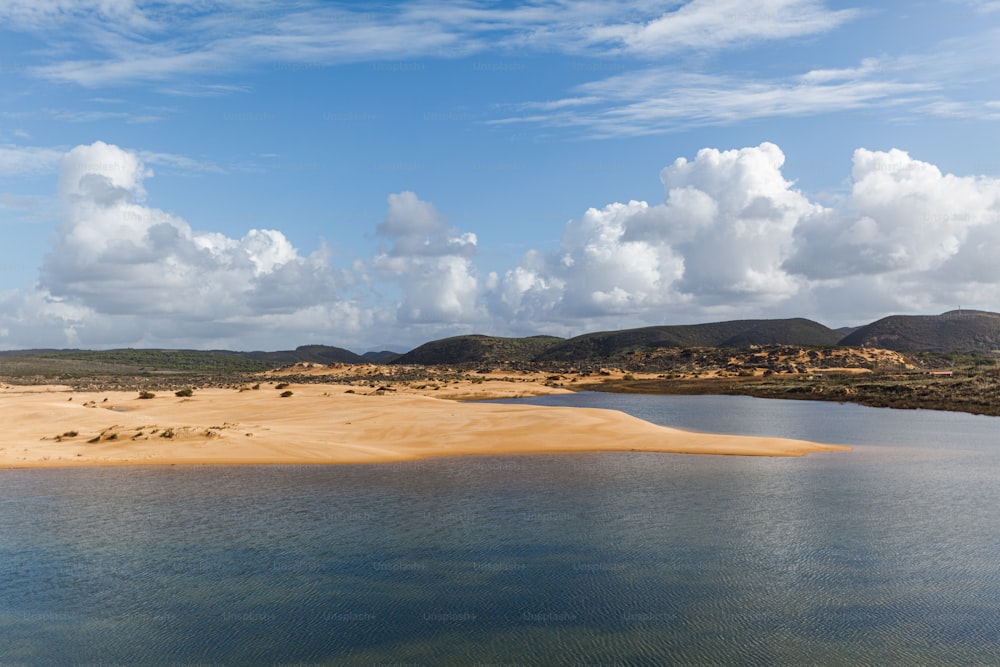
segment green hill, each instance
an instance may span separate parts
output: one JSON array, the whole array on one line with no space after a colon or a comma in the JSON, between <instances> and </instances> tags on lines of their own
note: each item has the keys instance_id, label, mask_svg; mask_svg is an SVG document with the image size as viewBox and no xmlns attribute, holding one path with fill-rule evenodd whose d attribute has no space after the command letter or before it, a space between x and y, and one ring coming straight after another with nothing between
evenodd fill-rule
<instances>
[{"instance_id":1,"label":"green hill","mask_svg":"<svg viewBox=\"0 0 1000 667\"><path fill-rule=\"evenodd\" d=\"M242 352L223 350L116 349L110 350L28 350L0 352L0 376L54 375L80 376L90 374L118 375L185 372L190 373L220 373L259 372L302 361L326 364L333 363L364 363L363 357L341 348L319 345L308 345L289 351L263 352Z\"/></svg>"},{"instance_id":2,"label":"green hill","mask_svg":"<svg viewBox=\"0 0 1000 667\"><path fill-rule=\"evenodd\" d=\"M305 345L289 351L261 352L241 352L231 353L253 359L284 364L299 362L308 362L324 364L339 363L366 363L365 358L350 351L342 348L323 345Z\"/></svg>"},{"instance_id":3,"label":"green hill","mask_svg":"<svg viewBox=\"0 0 1000 667\"><path fill-rule=\"evenodd\" d=\"M399 353L387 350L380 351L369 351L360 356L369 363L382 364L391 362L402 355Z\"/></svg>"},{"instance_id":4,"label":"green hill","mask_svg":"<svg viewBox=\"0 0 1000 667\"><path fill-rule=\"evenodd\" d=\"M540 361L578 361L604 358L632 350L665 347L740 347L781 344L815 346L836 344L841 337L838 333L816 322L801 318L767 320L742 320L690 325L657 326L626 330L585 334L546 349L536 359Z\"/></svg>"},{"instance_id":5,"label":"green hill","mask_svg":"<svg viewBox=\"0 0 1000 667\"><path fill-rule=\"evenodd\" d=\"M396 358L388 363L403 365L440 365L482 363L519 363L530 362L545 350L561 342L565 339L549 336L535 336L523 338L507 338L482 335L464 335L428 342Z\"/></svg>"},{"instance_id":6,"label":"green hill","mask_svg":"<svg viewBox=\"0 0 1000 667\"><path fill-rule=\"evenodd\" d=\"M845 346L882 348L899 351L966 352L990 353L1000 349L1000 313L972 310L956 310L933 316L918 316L896 315L887 317L860 328L841 339L838 344Z\"/></svg>"}]
</instances>

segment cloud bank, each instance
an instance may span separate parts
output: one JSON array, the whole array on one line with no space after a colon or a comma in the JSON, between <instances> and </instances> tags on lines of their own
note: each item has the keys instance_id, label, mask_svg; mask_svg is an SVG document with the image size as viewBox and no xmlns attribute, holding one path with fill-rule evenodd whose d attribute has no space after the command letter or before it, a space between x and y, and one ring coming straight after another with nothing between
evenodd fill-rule
<instances>
[{"instance_id":1,"label":"cloud bank","mask_svg":"<svg viewBox=\"0 0 1000 667\"><path fill-rule=\"evenodd\" d=\"M702 149L691 159L677 158L659 173L665 193L661 202L628 201L591 208L564 226L558 250L529 252L510 270L483 275L475 264L479 247L475 233L453 228L433 204L408 191L388 195L385 219L373 226L379 244L371 256L334 267L325 246L303 254L277 229L249 229L240 239L192 228L186 221L146 203L146 183L154 176L139 153L100 142L70 150L61 157L58 190L63 213L33 289L0 293L0 347L131 346L281 348L318 341L363 350L390 340L412 346L434 337L474 331L513 335L545 332L567 334L596 329L741 317L809 316L832 325L858 323L893 313L933 313L960 306L1000 310L1000 179L948 174L899 150L854 152L850 191L833 207L814 201L783 173L785 155L770 142L735 150Z\"/></svg>"},{"instance_id":2,"label":"cloud bank","mask_svg":"<svg viewBox=\"0 0 1000 667\"><path fill-rule=\"evenodd\" d=\"M201 347L215 342L264 340L284 333L312 339L314 331L338 330L343 336L367 326L367 313L345 294L350 290L354 277L329 266L323 249L303 257L279 230L253 229L237 240L214 232L194 231L186 221L145 204L145 180L153 175L136 153L99 142L75 148L61 157L59 191L63 221L54 233L34 293L7 295L2 328L17 345L189 344ZM33 331L29 337L15 335L19 331Z\"/></svg>"}]
</instances>

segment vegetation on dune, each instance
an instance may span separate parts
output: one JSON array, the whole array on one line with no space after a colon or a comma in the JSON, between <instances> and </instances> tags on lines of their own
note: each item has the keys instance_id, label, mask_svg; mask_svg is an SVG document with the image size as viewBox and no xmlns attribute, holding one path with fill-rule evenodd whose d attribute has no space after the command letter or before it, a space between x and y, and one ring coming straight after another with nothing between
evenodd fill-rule
<instances>
[{"instance_id":1,"label":"vegetation on dune","mask_svg":"<svg viewBox=\"0 0 1000 667\"><path fill-rule=\"evenodd\" d=\"M328 382L330 376L312 371L316 365L338 366L336 382L365 386L379 393L394 391L393 384L410 383L415 387L436 389L460 380L479 385L496 378L495 370L517 377L544 372L547 384L578 389L656 393L734 393L765 397L849 401L875 406L941 409L1000 415L1000 314L975 311L958 311L934 317L893 316L843 333L805 319L732 321L695 325L653 327L587 334L566 340L549 336L507 338L479 335L459 336L430 342L394 359L392 353L375 353L364 357L330 346L303 346L288 352L246 352L174 350L36 350L0 352L0 378L19 384L67 384L84 391L135 391L148 400L161 390L189 398L197 388L259 389L270 372L282 366L281 377L270 380L282 397L290 397L289 383ZM860 340L856 348L835 344ZM917 348L913 353L891 350ZM890 349L874 349L874 342Z\"/></svg>"},{"instance_id":2,"label":"vegetation on dune","mask_svg":"<svg viewBox=\"0 0 1000 667\"><path fill-rule=\"evenodd\" d=\"M698 394L726 394L773 398L850 402L873 407L946 410L1000 416L1000 369L995 358L965 357L966 364L953 367L946 371L934 371L947 365L946 357L924 355L925 367L908 370L883 369L861 374L834 372L783 375L722 377L694 379L650 379L607 381L593 389L624 393L651 393L683 395Z\"/></svg>"}]
</instances>

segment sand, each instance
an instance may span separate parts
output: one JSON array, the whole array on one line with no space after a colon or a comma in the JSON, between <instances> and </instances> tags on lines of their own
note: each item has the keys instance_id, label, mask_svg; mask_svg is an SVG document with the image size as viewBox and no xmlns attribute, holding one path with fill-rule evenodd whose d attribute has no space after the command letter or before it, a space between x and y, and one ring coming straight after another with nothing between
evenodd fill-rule
<instances>
[{"instance_id":1,"label":"sand","mask_svg":"<svg viewBox=\"0 0 1000 667\"><path fill-rule=\"evenodd\" d=\"M440 391L444 395L485 398L491 388L501 395L566 391L536 383L533 390L516 383L486 387L481 384L402 391L385 391L334 384L295 384L278 391L272 383L255 390L201 389L188 399L166 392L141 400L136 392L74 392L65 387L0 387L0 468L164 464L334 464L396 462L430 457L592 451L647 451L691 454L793 456L851 448L785 439L694 433L658 426L613 410L459 402L419 394ZM288 398L278 395L286 389L294 392Z\"/></svg>"}]
</instances>

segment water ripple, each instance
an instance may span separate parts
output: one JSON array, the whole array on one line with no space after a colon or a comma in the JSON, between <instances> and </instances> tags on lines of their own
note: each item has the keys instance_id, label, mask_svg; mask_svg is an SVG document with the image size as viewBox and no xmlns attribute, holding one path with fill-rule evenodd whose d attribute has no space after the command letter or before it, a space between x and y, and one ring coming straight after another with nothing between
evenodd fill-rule
<instances>
[{"instance_id":1,"label":"water ripple","mask_svg":"<svg viewBox=\"0 0 1000 667\"><path fill-rule=\"evenodd\" d=\"M996 565L1000 526L991 516L1000 499L997 430L947 422L963 434L962 447L943 454L931 446L937 427L914 421L906 457L900 454L898 424L892 441L867 443L849 454L798 459L740 459L633 453L432 460L391 466L183 468L0 471L0 663L243 664L469 664L574 665L751 664L988 664L1000 662L1000 569ZM853 410L854 430L889 433L885 423L867 423ZM778 406L780 417L802 427L806 419ZM708 403L705 412L721 414L726 403Z\"/></svg>"}]
</instances>

